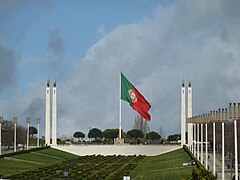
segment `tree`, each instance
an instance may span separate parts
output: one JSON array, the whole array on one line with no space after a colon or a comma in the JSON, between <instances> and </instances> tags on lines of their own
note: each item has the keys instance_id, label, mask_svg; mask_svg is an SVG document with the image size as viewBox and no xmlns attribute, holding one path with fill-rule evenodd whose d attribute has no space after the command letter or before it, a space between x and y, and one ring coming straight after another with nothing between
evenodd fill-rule
<instances>
[{"instance_id":1,"label":"tree","mask_svg":"<svg viewBox=\"0 0 240 180\"><path fill-rule=\"evenodd\" d=\"M146 137L147 137L148 140L154 140L152 141L157 140L158 140L162 137L156 132L152 131L148 133Z\"/></svg>"},{"instance_id":2,"label":"tree","mask_svg":"<svg viewBox=\"0 0 240 180\"><path fill-rule=\"evenodd\" d=\"M73 137L78 138L78 140L79 142L81 137L81 139L85 138L85 134L79 131L77 133L76 131L73 135Z\"/></svg>"},{"instance_id":3,"label":"tree","mask_svg":"<svg viewBox=\"0 0 240 180\"><path fill-rule=\"evenodd\" d=\"M180 139L180 135L179 134L175 134L173 135L169 135L167 139L167 141L172 141L176 142Z\"/></svg>"},{"instance_id":4,"label":"tree","mask_svg":"<svg viewBox=\"0 0 240 180\"><path fill-rule=\"evenodd\" d=\"M13 145L14 131L14 125L12 121L9 121L5 120L3 125L2 126L2 145L10 146ZM17 144L26 144L27 130L26 128L20 125L17 125Z\"/></svg>"},{"instance_id":5,"label":"tree","mask_svg":"<svg viewBox=\"0 0 240 180\"><path fill-rule=\"evenodd\" d=\"M113 140L113 139L118 137L119 131L119 129L107 129L103 131L103 136L104 138L109 140L109 139Z\"/></svg>"},{"instance_id":6,"label":"tree","mask_svg":"<svg viewBox=\"0 0 240 180\"><path fill-rule=\"evenodd\" d=\"M34 127L29 127L29 132L30 136L34 137L33 136L33 135L38 133L37 129Z\"/></svg>"},{"instance_id":7,"label":"tree","mask_svg":"<svg viewBox=\"0 0 240 180\"><path fill-rule=\"evenodd\" d=\"M88 134L88 138L95 138L95 140L98 138L102 139L103 135L102 131L101 130L97 128L92 128L94 129L90 129Z\"/></svg>"},{"instance_id":8,"label":"tree","mask_svg":"<svg viewBox=\"0 0 240 180\"><path fill-rule=\"evenodd\" d=\"M137 129L135 129L128 131L127 134L130 138L134 138L135 140L139 138L143 138L144 136L144 135L142 131Z\"/></svg>"},{"instance_id":9,"label":"tree","mask_svg":"<svg viewBox=\"0 0 240 180\"><path fill-rule=\"evenodd\" d=\"M143 132L144 136L145 138L148 131L149 131L149 127L147 121L145 119L144 120L142 116L138 115L137 116L134 121L134 124L133 129L137 129Z\"/></svg>"}]
</instances>

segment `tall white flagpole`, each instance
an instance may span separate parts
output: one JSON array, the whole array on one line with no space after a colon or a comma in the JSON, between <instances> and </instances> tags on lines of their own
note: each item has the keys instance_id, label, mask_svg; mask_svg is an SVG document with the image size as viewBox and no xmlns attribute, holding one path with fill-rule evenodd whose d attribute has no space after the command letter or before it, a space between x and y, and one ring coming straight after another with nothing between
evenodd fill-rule
<instances>
[{"instance_id":1,"label":"tall white flagpole","mask_svg":"<svg viewBox=\"0 0 240 180\"><path fill-rule=\"evenodd\" d=\"M121 139L121 71L120 73L119 76L120 74L119 79L119 139Z\"/></svg>"}]
</instances>

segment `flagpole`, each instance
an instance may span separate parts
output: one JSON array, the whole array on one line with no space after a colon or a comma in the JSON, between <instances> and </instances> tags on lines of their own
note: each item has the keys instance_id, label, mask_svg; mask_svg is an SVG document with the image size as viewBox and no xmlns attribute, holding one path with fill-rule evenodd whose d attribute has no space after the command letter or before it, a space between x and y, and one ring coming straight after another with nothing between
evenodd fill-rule
<instances>
[{"instance_id":1,"label":"flagpole","mask_svg":"<svg viewBox=\"0 0 240 180\"><path fill-rule=\"evenodd\" d=\"M119 74L119 139L121 139L121 71Z\"/></svg>"}]
</instances>

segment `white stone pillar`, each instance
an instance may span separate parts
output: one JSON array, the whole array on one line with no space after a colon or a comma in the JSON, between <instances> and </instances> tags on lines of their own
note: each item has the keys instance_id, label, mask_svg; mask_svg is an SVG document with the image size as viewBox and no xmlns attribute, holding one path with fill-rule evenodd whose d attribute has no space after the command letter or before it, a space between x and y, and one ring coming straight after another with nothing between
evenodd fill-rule
<instances>
[{"instance_id":1,"label":"white stone pillar","mask_svg":"<svg viewBox=\"0 0 240 180\"><path fill-rule=\"evenodd\" d=\"M46 114L45 119L45 143L46 145L50 145L50 80L48 80L46 90L46 110L45 114L46 112L45 116Z\"/></svg>"},{"instance_id":2,"label":"white stone pillar","mask_svg":"<svg viewBox=\"0 0 240 180\"><path fill-rule=\"evenodd\" d=\"M195 138L195 142L194 149L195 153L194 154L196 158L197 156L197 124L195 124L194 128L194 132L195 136L194 134Z\"/></svg>"},{"instance_id":3,"label":"white stone pillar","mask_svg":"<svg viewBox=\"0 0 240 180\"><path fill-rule=\"evenodd\" d=\"M237 143L237 121L238 120L234 119L234 137L235 151L235 180L237 180L238 174L238 158Z\"/></svg>"},{"instance_id":4,"label":"white stone pillar","mask_svg":"<svg viewBox=\"0 0 240 180\"><path fill-rule=\"evenodd\" d=\"M216 156L215 149L216 144L215 140L216 142L215 137L215 122L213 122L213 175L216 176L216 161L215 157L216 159L215 154Z\"/></svg>"},{"instance_id":5,"label":"white stone pillar","mask_svg":"<svg viewBox=\"0 0 240 180\"><path fill-rule=\"evenodd\" d=\"M199 141L199 124L197 124L197 158L199 161L200 156L199 158L199 144L200 146Z\"/></svg>"},{"instance_id":6,"label":"white stone pillar","mask_svg":"<svg viewBox=\"0 0 240 180\"><path fill-rule=\"evenodd\" d=\"M224 155L225 151L224 153L224 122L222 122L222 180L224 180L225 176L224 171L225 173L225 168Z\"/></svg>"},{"instance_id":7,"label":"white stone pillar","mask_svg":"<svg viewBox=\"0 0 240 180\"><path fill-rule=\"evenodd\" d=\"M206 154L205 161L206 161L205 164L205 168L208 169L208 131L207 133L208 126L206 122L205 127L205 134L206 132L205 137L205 148L206 152L205 156Z\"/></svg>"},{"instance_id":8,"label":"white stone pillar","mask_svg":"<svg viewBox=\"0 0 240 180\"><path fill-rule=\"evenodd\" d=\"M52 106L52 145L57 145L57 94L56 81L55 79L53 86L53 91Z\"/></svg>"},{"instance_id":9,"label":"white stone pillar","mask_svg":"<svg viewBox=\"0 0 240 180\"><path fill-rule=\"evenodd\" d=\"M203 124L201 124L201 158L200 161L202 165L203 163Z\"/></svg>"},{"instance_id":10,"label":"white stone pillar","mask_svg":"<svg viewBox=\"0 0 240 180\"><path fill-rule=\"evenodd\" d=\"M185 131L186 127L186 117L185 102L185 88L184 81L182 81L181 96L181 144L182 146L185 145L186 140L185 135L186 129Z\"/></svg>"},{"instance_id":11,"label":"white stone pillar","mask_svg":"<svg viewBox=\"0 0 240 180\"><path fill-rule=\"evenodd\" d=\"M188 93L188 118L192 117L192 90L191 83L189 80ZM192 123L188 123L188 145L189 147L193 147L193 125ZM192 148L191 149L192 151Z\"/></svg>"},{"instance_id":12,"label":"white stone pillar","mask_svg":"<svg viewBox=\"0 0 240 180\"><path fill-rule=\"evenodd\" d=\"M193 124L193 145L192 152L195 157L195 137L196 139L195 134L195 124Z\"/></svg>"}]
</instances>

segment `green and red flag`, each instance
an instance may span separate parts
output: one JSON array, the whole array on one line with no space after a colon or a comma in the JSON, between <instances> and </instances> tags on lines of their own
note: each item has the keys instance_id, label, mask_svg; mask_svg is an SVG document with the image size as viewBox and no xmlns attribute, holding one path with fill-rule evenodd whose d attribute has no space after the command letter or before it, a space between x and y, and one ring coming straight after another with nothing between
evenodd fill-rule
<instances>
[{"instance_id":1,"label":"green and red flag","mask_svg":"<svg viewBox=\"0 0 240 180\"><path fill-rule=\"evenodd\" d=\"M129 82L125 76L121 73L121 99L125 101L129 102L130 106L136 111L145 119L148 121L150 121L151 117L148 111L151 107L150 103L146 100L136 88Z\"/></svg>"}]
</instances>

